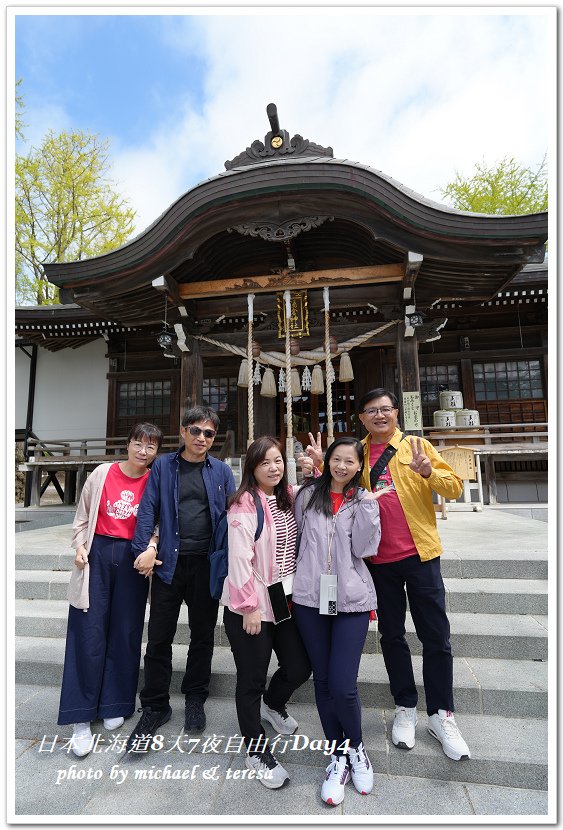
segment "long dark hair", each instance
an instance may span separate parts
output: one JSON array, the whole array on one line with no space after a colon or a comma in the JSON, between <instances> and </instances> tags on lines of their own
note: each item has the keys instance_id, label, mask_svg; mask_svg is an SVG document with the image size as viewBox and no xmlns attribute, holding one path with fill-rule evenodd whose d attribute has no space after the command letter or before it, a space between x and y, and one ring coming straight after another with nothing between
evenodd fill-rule
<instances>
[{"instance_id":1,"label":"long dark hair","mask_svg":"<svg viewBox=\"0 0 563 830\"><path fill-rule=\"evenodd\" d=\"M259 487L255 478L254 472L258 465L264 460L267 453L272 447L276 448L281 454L284 464L284 472L282 478L274 488L274 492L278 508L284 512L292 509L292 502L288 487L286 456L282 445L274 436L260 436L247 449L244 467L240 486L234 495L230 497L229 506L235 502L239 502L244 493L258 491Z\"/></svg>"},{"instance_id":2,"label":"long dark hair","mask_svg":"<svg viewBox=\"0 0 563 830\"><path fill-rule=\"evenodd\" d=\"M337 448L343 446L350 446L354 448L361 466L359 470L347 485L343 492L344 498L348 500L354 498L364 467L364 452L363 445L354 437L344 437L334 441L328 448L324 460L324 468L321 476L306 485L314 488L306 509L313 509L330 517L333 517L333 507L330 492L332 477L330 469L330 459Z\"/></svg>"}]
</instances>

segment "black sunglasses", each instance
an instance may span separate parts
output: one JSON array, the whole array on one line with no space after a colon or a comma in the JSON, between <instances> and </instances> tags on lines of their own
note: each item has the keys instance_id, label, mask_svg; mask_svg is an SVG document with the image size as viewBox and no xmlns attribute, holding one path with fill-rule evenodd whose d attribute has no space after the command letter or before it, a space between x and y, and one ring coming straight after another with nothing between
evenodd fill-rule
<instances>
[{"instance_id":1,"label":"black sunglasses","mask_svg":"<svg viewBox=\"0 0 563 830\"><path fill-rule=\"evenodd\" d=\"M212 439L216 436L216 431L211 429L203 429L196 426L188 426L188 430L190 434L196 437L200 436L202 433L206 439Z\"/></svg>"}]
</instances>

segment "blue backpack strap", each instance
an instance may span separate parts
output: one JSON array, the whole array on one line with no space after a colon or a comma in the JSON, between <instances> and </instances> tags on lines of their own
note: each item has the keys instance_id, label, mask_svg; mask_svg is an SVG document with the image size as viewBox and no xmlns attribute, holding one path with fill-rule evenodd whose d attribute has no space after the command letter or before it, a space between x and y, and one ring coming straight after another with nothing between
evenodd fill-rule
<instances>
[{"instance_id":1,"label":"blue backpack strap","mask_svg":"<svg viewBox=\"0 0 563 830\"><path fill-rule=\"evenodd\" d=\"M255 541L257 541L261 534L263 529L264 519L264 512L260 498L254 489L252 491L253 497L256 509L257 515L257 527L255 535Z\"/></svg>"}]
</instances>

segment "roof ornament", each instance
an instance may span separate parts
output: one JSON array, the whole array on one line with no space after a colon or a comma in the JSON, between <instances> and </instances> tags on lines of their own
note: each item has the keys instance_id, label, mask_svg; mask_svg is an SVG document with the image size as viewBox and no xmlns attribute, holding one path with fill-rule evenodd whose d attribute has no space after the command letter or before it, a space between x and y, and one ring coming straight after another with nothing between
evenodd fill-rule
<instances>
[{"instance_id":1,"label":"roof ornament","mask_svg":"<svg viewBox=\"0 0 563 830\"><path fill-rule=\"evenodd\" d=\"M225 169L229 170L253 164L276 160L290 160L307 156L312 157L334 157L332 147L323 147L304 138L297 133L291 140L288 132L280 127L276 104L270 103L266 109L271 128L264 138L264 143L257 139L246 150L233 159L225 162Z\"/></svg>"}]
</instances>

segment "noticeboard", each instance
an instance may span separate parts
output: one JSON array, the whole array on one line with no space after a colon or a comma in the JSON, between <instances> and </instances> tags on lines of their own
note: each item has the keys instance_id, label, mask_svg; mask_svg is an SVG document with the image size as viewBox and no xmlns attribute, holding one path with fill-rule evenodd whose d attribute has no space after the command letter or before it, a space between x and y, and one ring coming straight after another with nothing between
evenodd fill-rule
<instances>
[{"instance_id":1,"label":"noticeboard","mask_svg":"<svg viewBox=\"0 0 563 830\"><path fill-rule=\"evenodd\" d=\"M402 392L403 419L404 429L406 432L413 431L418 431L422 430L422 413L420 392L417 391L413 392Z\"/></svg>"},{"instance_id":2,"label":"noticeboard","mask_svg":"<svg viewBox=\"0 0 563 830\"><path fill-rule=\"evenodd\" d=\"M473 448L458 446L444 448L439 451L444 460L454 471L461 479L473 481L476 480L476 470L474 452Z\"/></svg>"}]
</instances>

